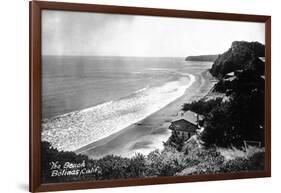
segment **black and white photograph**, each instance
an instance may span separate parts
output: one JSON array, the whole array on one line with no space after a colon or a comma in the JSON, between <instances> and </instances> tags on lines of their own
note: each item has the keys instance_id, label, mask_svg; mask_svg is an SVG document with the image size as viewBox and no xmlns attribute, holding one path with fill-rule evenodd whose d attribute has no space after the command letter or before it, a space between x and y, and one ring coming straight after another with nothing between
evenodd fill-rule
<instances>
[{"instance_id":1,"label":"black and white photograph","mask_svg":"<svg viewBox=\"0 0 281 193\"><path fill-rule=\"evenodd\" d=\"M51 183L134 179L138 178L154 178L166 176L185 176L254 171L263 171L265 164L265 79L265 24L256 22L232 21L136 15L55 10L42 10L41 23L42 48L41 53L42 68L41 95L41 179L43 183Z\"/></svg>"}]
</instances>

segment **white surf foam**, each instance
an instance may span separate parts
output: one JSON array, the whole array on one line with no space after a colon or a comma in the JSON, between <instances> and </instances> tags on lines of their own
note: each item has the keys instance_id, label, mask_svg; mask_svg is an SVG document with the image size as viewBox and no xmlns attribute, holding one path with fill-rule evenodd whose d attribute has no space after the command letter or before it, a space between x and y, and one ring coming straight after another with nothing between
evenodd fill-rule
<instances>
[{"instance_id":1,"label":"white surf foam","mask_svg":"<svg viewBox=\"0 0 281 193\"><path fill-rule=\"evenodd\" d=\"M83 110L70 113L43 121L42 124L42 140L50 142L56 149L67 151L73 151L100 139L101 139L119 131L141 120L164 107L184 94L185 90L192 85L195 80L194 76L186 73L187 77L183 77L176 81L169 82L159 87L148 87L129 96L116 101L111 101L89 108Z\"/></svg>"},{"instance_id":2,"label":"white surf foam","mask_svg":"<svg viewBox=\"0 0 281 193\"><path fill-rule=\"evenodd\" d=\"M141 89L134 92L135 93L140 93L148 89L149 87L149 85Z\"/></svg>"}]
</instances>

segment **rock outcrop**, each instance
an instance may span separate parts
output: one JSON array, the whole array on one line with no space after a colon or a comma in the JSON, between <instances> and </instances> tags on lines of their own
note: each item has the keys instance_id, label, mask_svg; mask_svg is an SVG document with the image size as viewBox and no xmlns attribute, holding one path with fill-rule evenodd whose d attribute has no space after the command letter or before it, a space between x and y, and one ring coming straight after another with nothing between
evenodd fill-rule
<instances>
[{"instance_id":1,"label":"rock outcrop","mask_svg":"<svg viewBox=\"0 0 281 193\"><path fill-rule=\"evenodd\" d=\"M232 72L236 70L243 70L247 69L252 68L258 69L260 71L264 71L264 63L258 58L260 57L264 57L265 55L265 46L262 44L258 42L235 41L234 41L229 49L225 52L217 57L210 71L212 75L219 78L223 77L226 73Z\"/></svg>"}]
</instances>

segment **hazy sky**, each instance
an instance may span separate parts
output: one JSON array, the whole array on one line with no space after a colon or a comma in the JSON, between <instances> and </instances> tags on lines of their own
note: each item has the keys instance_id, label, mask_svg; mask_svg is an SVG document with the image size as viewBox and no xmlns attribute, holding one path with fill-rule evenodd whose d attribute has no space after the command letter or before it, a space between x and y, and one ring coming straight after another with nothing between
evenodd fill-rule
<instances>
[{"instance_id":1,"label":"hazy sky","mask_svg":"<svg viewBox=\"0 0 281 193\"><path fill-rule=\"evenodd\" d=\"M234 40L258 41L264 44L264 37L265 25L261 23L238 22L207 20L174 18L162 17L138 16L110 14L90 13L62 11L54 11L44 10L42 20L42 55L82 55L115 56L150 56L173 57L184 57L189 55L210 54L217 54L226 51Z\"/></svg>"}]
</instances>

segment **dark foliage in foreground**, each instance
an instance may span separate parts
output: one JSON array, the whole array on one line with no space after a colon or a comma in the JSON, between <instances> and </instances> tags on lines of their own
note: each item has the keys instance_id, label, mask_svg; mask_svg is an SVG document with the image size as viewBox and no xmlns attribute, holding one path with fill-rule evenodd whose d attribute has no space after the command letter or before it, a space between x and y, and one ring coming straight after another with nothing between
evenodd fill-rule
<instances>
[{"instance_id":1,"label":"dark foliage in foreground","mask_svg":"<svg viewBox=\"0 0 281 193\"><path fill-rule=\"evenodd\" d=\"M214 148L206 149L190 148L192 149L184 149L184 151L178 151L174 148L166 144L164 150L162 151L157 150L153 151L146 156L141 154L137 154L131 158L125 158L118 156L109 155L97 160L90 159L86 156L82 155L78 155L72 152L67 152L59 151L51 146L48 142L42 142L42 182L45 183L70 182L79 181L88 181L107 180L118 179L139 178L163 176L185 175L198 174L214 173L250 170L263 170L264 166L264 156L263 152L257 153L248 159L246 158L239 158L229 161L225 161L223 156ZM80 163L85 161L86 165L86 169L96 168L96 172L90 174L61 176L55 177L51 177L51 171L49 163L57 160L60 163L68 162L75 163ZM186 170L191 170L191 172L186 172Z\"/></svg>"},{"instance_id":2,"label":"dark foliage in foreground","mask_svg":"<svg viewBox=\"0 0 281 193\"><path fill-rule=\"evenodd\" d=\"M239 158L232 160L229 161L222 165L222 166L220 169L221 172L234 172L246 170L256 170L256 171L265 169L264 168L264 152L260 152L256 153L248 159L243 158Z\"/></svg>"},{"instance_id":3,"label":"dark foliage in foreground","mask_svg":"<svg viewBox=\"0 0 281 193\"><path fill-rule=\"evenodd\" d=\"M248 159L244 158L238 158L231 160L227 161L223 161L221 156L212 156L210 160L207 162L202 162L195 166L192 170L187 173L186 174L184 170L181 175L194 175L210 173L229 173L233 172L250 171L259 171L264 170L264 152L260 152L256 153Z\"/></svg>"},{"instance_id":4,"label":"dark foliage in foreground","mask_svg":"<svg viewBox=\"0 0 281 193\"><path fill-rule=\"evenodd\" d=\"M50 143L46 142L42 142L42 181L50 183L51 182L57 182L80 181L99 180L122 179L144 177L145 175L144 173L146 168L144 156L140 154L135 155L132 159L112 155L106 156L98 160L93 160L84 155L78 155L72 152L59 151L56 149L51 147ZM55 176L51 177L52 172L50 162L58 161L60 163L70 162L73 163L82 163L84 160L86 164L85 168L89 170L93 169L96 171L89 174L77 175L59 176ZM66 172L72 169L65 169Z\"/></svg>"},{"instance_id":5,"label":"dark foliage in foreground","mask_svg":"<svg viewBox=\"0 0 281 193\"><path fill-rule=\"evenodd\" d=\"M180 158L178 151L171 147L167 147L164 151L161 152L157 150L152 152L146 157L141 154L137 154L131 158L124 158L119 156L109 155L97 160L93 160L84 155L78 155L72 152L59 151L51 146L49 142L42 142L42 181L47 183L56 182L84 181L108 180L115 179L141 178L145 177L162 176L173 176L177 172L183 169L185 161L181 156ZM80 163L85 161L86 165L86 169L90 170L93 168L97 169L94 173L81 175L55 176L52 177L52 172L50 163L56 161L62 163L68 162L75 163ZM67 172L71 169L66 169Z\"/></svg>"}]
</instances>

